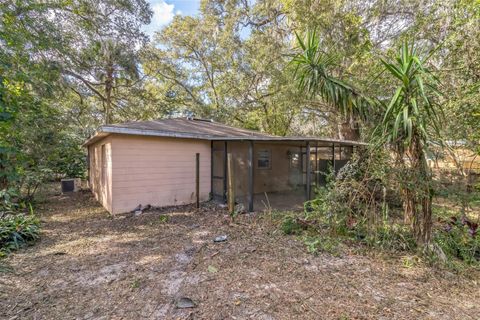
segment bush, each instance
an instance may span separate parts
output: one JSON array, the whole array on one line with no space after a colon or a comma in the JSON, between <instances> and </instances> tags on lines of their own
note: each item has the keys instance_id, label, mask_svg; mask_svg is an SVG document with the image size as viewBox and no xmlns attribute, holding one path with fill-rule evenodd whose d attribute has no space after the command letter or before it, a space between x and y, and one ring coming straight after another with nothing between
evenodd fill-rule
<instances>
[{"instance_id":1,"label":"bush","mask_svg":"<svg viewBox=\"0 0 480 320\"><path fill-rule=\"evenodd\" d=\"M395 224L384 224L367 233L364 238L364 243L371 247L378 248L383 250L396 251L411 251L415 250L417 246L414 238L410 230L407 226Z\"/></svg>"},{"instance_id":2,"label":"bush","mask_svg":"<svg viewBox=\"0 0 480 320\"><path fill-rule=\"evenodd\" d=\"M291 235L293 234L298 235L302 233L303 229L303 227L298 223L296 218L292 216L288 215L283 218L281 225L281 229L285 235Z\"/></svg>"},{"instance_id":3,"label":"bush","mask_svg":"<svg viewBox=\"0 0 480 320\"><path fill-rule=\"evenodd\" d=\"M40 224L38 218L32 214L26 215L18 214L20 215L9 215L0 219L0 255L4 255L10 252L33 242L39 238L40 228Z\"/></svg>"},{"instance_id":4,"label":"bush","mask_svg":"<svg viewBox=\"0 0 480 320\"><path fill-rule=\"evenodd\" d=\"M312 254L316 254L319 252L325 252L334 255L338 255L340 252L340 246L341 242L339 238L327 236L304 236L303 241L306 246L308 252Z\"/></svg>"},{"instance_id":5,"label":"bush","mask_svg":"<svg viewBox=\"0 0 480 320\"><path fill-rule=\"evenodd\" d=\"M433 236L433 242L439 246L450 260L454 259L458 259L470 265L480 263L480 236L476 232L476 227L474 230L467 224L465 219L459 219L452 217L451 221L444 226L444 228L436 231Z\"/></svg>"},{"instance_id":6,"label":"bush","mask_svg":"<svg viewBox=\"0 0 480 320\"><path fill-rule=\"evenodd\" d=\"M450 217L458 213L448 210L436 210L435 214L442 222L451 221L442 229L434 229L432 233L432 242L426 246L419 247L410 226L402 218L402 214L398 178L400 173L390 168L389 158L380 152L356 155L336 176L331 173L326 176L326 185L316 188L316 198L305 203L304 212L296 215L289 213L283 217L281 228L284 234L300 235L309 253L323 252L338 253L340 243L345 240L353 240L371 248L396 252L416 252L432 262L441 261L451 267L470 265L480 266L480 239L478 223L470 220L463 213L462 218Z\"/></svg>"},{"instance_id":7,"label":"bush","mask_svg":"<svg viewBox=\"0 0 480 320\"><path fill-rule=\"evenodd\" d=\"M22 192L21 199L26 203L33 203L34 199L36 193L41 184L53 178L53 173L51 169L43 167L36 167L38 168L23 170L22 173L22 177L21 182L19 187Z\"/></svg>"},{"instance_id":8,"label":"bush","mask_svg":"<svg viewBox=\"0 0 480 320\"><path fill-rule=\"evenodd\" d=\"M19 196L17 191L12 188L8 188L10 189L6 189L0 190L0 218L5 214L13 213L14 212L19 209L20 205L18 204L18 200Z\"/></svg>"},{"instance_id":9,"label":"bush","mask_svg":"<svg viewBox=\"0 0 480 320\"><path fill-rule=\"evenodd\" d=\"M48 157L47 164L52 171L52 172L61 177L74 178L85 178L85 175L87 168L86 156L85 151L81 146L82 142L81 138L64 133L63 135L60 135L59 140Z\"/></svg>"}]
</instances>

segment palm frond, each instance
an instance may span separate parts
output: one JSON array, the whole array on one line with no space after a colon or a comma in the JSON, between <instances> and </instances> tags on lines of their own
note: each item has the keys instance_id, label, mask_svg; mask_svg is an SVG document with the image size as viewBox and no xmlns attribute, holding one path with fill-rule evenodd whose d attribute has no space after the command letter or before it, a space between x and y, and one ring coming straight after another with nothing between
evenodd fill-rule
<instances>
[{"instance_id":1,"label":"palm frond","mask_svg":"<svg viewBox=\"0 0 480 320\"><path fill-rule=\"evenodd\" d=\"M291 61L294 66L294 77L299 89L309 95L310 99L318 96L328 103L339 109L345 116L354 115L362 117L366 113L365 109L371 105L372 101L361 94L351 85L334 76L333 71L337 66L338 57L335 54L324 51L315 29L307 31L303 38L296 33L298 48L298 52Z\"/></svg>"},{"instance_id":2,"label":"palm frond","mask_svg":"<svg viewBox=\"0 0 480 320\"><path fill-rule=\"evenodd\" d=\"M399 82L394 94L385 108L384 118L381 126L383 127L382 133L389 137L388 141L394 141L409 145L415 135L419 135L423 140L428 138L428 128L433 128L436 132L439 127L440 115L443 114L441 107L435 104L432 97L438 94L438 90L436 88L437 80L425 66L426 60L417 55L417 51L416 47L405 42L400 49L397 57L391 62L381 59L387 73Z\"/></svg>"}]
</instances>

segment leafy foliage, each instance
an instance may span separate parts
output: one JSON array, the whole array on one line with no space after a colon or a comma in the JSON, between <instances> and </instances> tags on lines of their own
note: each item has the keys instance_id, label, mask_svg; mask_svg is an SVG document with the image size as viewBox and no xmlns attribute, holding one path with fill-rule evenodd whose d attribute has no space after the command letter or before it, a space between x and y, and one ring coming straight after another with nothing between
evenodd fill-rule
<instances>
[{"instance_id":1,"label":"leafy foliage","mask_svg":"<svg viewBox=\"0 0 480 320\"><path fill-rule=\"evenodd\" d=\"M304 229L297 221L295 216L286 215L283 219L281 225L281 229L284 234L289 235L301 234Z\"/></svg>"},{"instance_id":2,"label":"leafy foliage","mask_svg":"<svg viewBox=\"0 0 480 320\"><path fill-rule=\"evenodd\" d=\"M457 219L456 217L452 217L448 223L444 224L443 229L439 229L433 236L433 240L443 251L446 255L454 259L458 259L468 264L476 264L480 263L480 238L477 233L478 225L464 218L462 219Z\"/></svg>"},{"instance_id":3,"label":"leafy foliage","mask_svg":"<svg viewBox=\"0 0 480 320\"><path fill-rule=\"evenodd\" d=\"M39 238L40 230L40 221L33 215L8 215L0 218L0 255L4 255L12 251L20 248L31 243Z\"/></svg>"},{"instance_id":4,"label":"leafy foliage","mask_svg":"<svg viewBox=\"0 0 480 320\"><path fill-rule=\"evenodd\" d=\"M405 42L402 46L399 53L396 57L394 62L388 62L382 59L382 62L389 74L396 78L400 85L396 88L395 93L386 107L382 125L383 130L383 134L388 143L393 144L401 153L404 146L409 146L415 142L413 138L420 139L424 148L431 135L428 133L430 128L438 135L439 127L440 115L442 111L441 107L432 100L432 94L439 95L436 85L438 80L426 66L428 56L424 57L418 52L418 48L412 44Z\"/></svg>"},{"instance_id":5,"label":"leafy foliage","mask_svg":"<svg viewBox=\"0 0 480 320\"><path fill-rule=\"evenodd\" d=\"M6 189L0 190L0 211L1 215L6 214L14 213L15 212L19 209L20 205L16 200L19 196L16 190L12 188L8 189Z\"/></svg>"},{"instance_id":6,"label":"leafy foliage","mask_svg":"<svg viewBox=\"0 0 480 320\"><path fill-rule=\"evenodd\" d=\"M340 240L338 237L326 236L320 236L304 236L303 241L307 249L310 254L317 254L320 252L325 252L334 255L338 255L340 252Z\"/></svg>"},{"instance_id":7,"label":"leafy foliage","mask_svg":"<svg viewBox=\"0 0 480 320\"><path fill-rule=\"evenodd\" d=\"M396 90L385 109L383 121L376 133L380 138L381 143L388 143L391 147L395 154L399 171L405 174L398 175L404 203L405 215L405 221L410 222L415 236L419 243L428 244L431 236L432 216L432 194L431 177L427 163L427 148L429 141L439 136L439 122L442 111L441 106L434 102L434 96L439 94L436 88L437 80L426 66L427 60L432 53L426 56L418 53L416 46L403 42L398 54L393 62L382 61L388 73L399 83Z\"/></svg>"},{"instance_id":8,"label":"leafy foliage","mask_svg":"<svg viewBox=\"0 0 480 320\"><path fill-rule=\"evenodd\" d=\"M294 74L299 87L303 91L309 94L312 98L318 95L327 103L332 105L340 110L345 117L364 115L371 102L365 97L359 93L358 89L354 88L340 79L332 75L333 71L337 65L335 61L339 58L335 55L324 51L325 46L321 42L317 34L316 30L311 30L306 33L305 40L296 34L298 44L301 52L294 56L291 62L295 67Z\"/></svg>"}]
</instances>

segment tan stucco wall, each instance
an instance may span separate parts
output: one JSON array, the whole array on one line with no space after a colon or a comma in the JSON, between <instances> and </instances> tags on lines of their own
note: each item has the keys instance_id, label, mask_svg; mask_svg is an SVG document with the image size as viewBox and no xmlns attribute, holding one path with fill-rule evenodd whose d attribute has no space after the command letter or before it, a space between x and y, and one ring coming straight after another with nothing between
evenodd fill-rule
<instances>
[{"instance_id":1,"label":"tan stucco wall","mask_svg":"<svg viewBox=\"0 0 480 320\"><path fill-rule=\"evenodd\" d=\"M195 154L200 152L200 201L208 200L210 192L211 149L209 141L202 140L167 138L113 134L90 146L90 186L96 198L106 209L115 214L131 211L139 205L165 206L191 203L195 202ZM273 192L291 190L301 179L299 170L290 168L288 152L298 152L299 147L267 143L254 143L254 193ZM236 195L239 201L244 201L248 190L248 174L247 170L248 142L228 142L228 152L233 153L236 185ZM271 152L271 167L267 169L258 169L257 164L258 150L267 149ZM217 152L214 175L223 177L223 152ZM107 157L106 178L102 182L101 151L102 144L106 146ZM222 179L214 181L218 184L216 191L223 191ZM223 142L215 142L216 148L223 148Z\"/></svg>"},{"instance_id":2,"label":"tan stucco wall","mask_svg":"<svg viewBox=\"0 0 480 320\"><path fill-rule=\"evenodd\" d=\"M112 192L113 198L112 213L121 213L130 211L139 205L165 206L192 203L196 201L195 188L195 161L196 153L200 153L200 200L205 201L209 199L210 189L210 166L211 150L209 141L201 140L120 135L113 135L113 167Z\"/></svg>"},{"instance_id":3,"label":"tan stucco wall","mask_svg":"<svg viewBox=\"0 0 480 320\"><path fill-rule=\"evenodd\" d=\"M112 138L109 136L89 146L89 185L95 197L108 211L112 212ZM105 164L102 166L102 145L105 146Z\"/></svg>"}]
</instances>

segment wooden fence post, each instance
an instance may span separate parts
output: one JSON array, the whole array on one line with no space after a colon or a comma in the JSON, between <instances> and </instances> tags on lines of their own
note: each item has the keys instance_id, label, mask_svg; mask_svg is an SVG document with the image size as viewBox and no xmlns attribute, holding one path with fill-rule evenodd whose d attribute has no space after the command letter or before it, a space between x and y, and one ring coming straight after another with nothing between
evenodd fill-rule
<instances>
[{"instance_id":1,"label":"wooden fence post","mask_svg":"<svg viewBox=\"0 0 480 320\"><path fill-rule=\"evenodd\" d=\"M200 181L200 154L198 153L196 153L196 208L198 209L200 206L200 194L199 196L200 189L199 185Z\"/></svg>"},{"instance_id":2,"label":"wooden fence post","mask_svg":"<svg viewBox=\"0 0 480 320\"><path fill-rule=\"evenodd\" d=\"M228 178L228 207L230 214L234 214L235 210L235 205L234 176L233 163L232 154L228 152L227 158Z\"/></svg>"}]
</instances>

